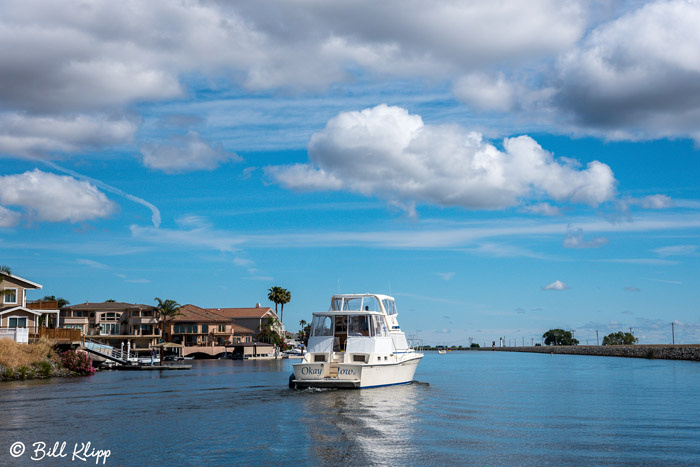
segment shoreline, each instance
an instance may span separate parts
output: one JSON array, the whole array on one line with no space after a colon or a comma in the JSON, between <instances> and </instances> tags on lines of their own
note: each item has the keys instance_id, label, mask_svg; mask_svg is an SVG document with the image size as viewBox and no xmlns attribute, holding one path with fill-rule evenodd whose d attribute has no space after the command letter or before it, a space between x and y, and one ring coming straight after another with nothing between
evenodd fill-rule
<instances>
[{"instance_id":1,"label":"shoreline","mask_svg":"<svg viewBox=\"0 0 700 467\"><path fill-rule=\"evenodd\" d=\"M483 351L521 352L536 353L543 353L573 355L604 356L613 357L636 358L677 360L700 361L700 344L654 345L635 345L613 345L609 346L589 345L565 346L538 346L481 348L472 350Z\"/></svg>"}]
</instances>

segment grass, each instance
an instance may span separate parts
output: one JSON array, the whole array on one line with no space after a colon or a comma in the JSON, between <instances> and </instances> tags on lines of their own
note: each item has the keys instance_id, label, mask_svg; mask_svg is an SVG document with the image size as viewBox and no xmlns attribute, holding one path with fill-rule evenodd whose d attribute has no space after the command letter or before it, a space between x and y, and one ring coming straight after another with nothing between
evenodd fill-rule
<instances>
[{"instance_id":1,"label":"grass","mask_svg":"<svg viewBox=\"0 0 700 467\"><path fill-rule=\"evenodd\" d=\"M42 365L41 361L48 363L48 359L57 363L58 357L53 349L51 340L42 339L35 343L29 344L21 344L7 338L0 338L0 365L7 371L26 373L27 368L33 365ZM44 364L42 370L46 372L46 367Z\"/></svg>"}]
</instances>

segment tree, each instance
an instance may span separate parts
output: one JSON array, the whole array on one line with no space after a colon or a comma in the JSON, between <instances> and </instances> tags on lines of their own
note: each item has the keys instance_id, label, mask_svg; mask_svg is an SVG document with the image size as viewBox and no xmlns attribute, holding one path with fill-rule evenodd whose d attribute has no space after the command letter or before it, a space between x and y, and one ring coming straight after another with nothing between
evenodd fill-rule
<instances>
[{"instance_id":1,"label":"tree","mask_svg":"<svg viewBox=\"0 0 700 467\"><path fill-rule=\"evenodd\" d=\"M180 310L180 305L176 301L168 299L162 300L157 297L153 299L158 303L156 307L156 318L161 334L161 338L164 342L165 335L164 331L167 322L182 314Z\"/></svg>"},{"instance_id":2,"label":"tree","mask_svg":"<svg viewBox=\"0 0 700 467\"><path fill-rule=\"evenodd\" d=\"M544 333L543 336L545 345L578 345L579 341L575 339L570 331L566 331L562 329L551 329Z\"/></svg>"},{"instance_id":3,"label":"tree","mask_svg":"<svg viewBox=\"0 0 700 467\"><path fill-rule=\"evenodd\" d=\"M603 339L602 345L633 345L638 343L638 339L634 337L634 335L629 332L624 332L620 331L616 333L611 333Z\"/></svg>"},{"instance_id":4,"label":"tree","mask_svg":"<svg viewBox=\"0 0 700 467\"><path fill-rule=\"evenodd\" d=\"M261 327L258 336L258 340L263 342L267 342L275 345L282 350L286 350L286 344L284 340L277 331L279 327L280 321L274 317L270 317Z\"/></svg>"},{"instance_id":5,"label":"tree","mask_svg":"<svg viewBox=\"0 0 700 467\"><path fill-rule=\"evenodd\" d=\"M276 286L272 286L268 291L268 299L275 303L275 312L278 313L278 305L281 305L280 320L283 323L283 312L284 304L289 303L291 299L291 293L286 289Z\"/></svg>"},{"instance_id":6,"label":"tree","mask_svg":"<svg viewBox=\"0 0 700 467\"><path fill-rule=\"evenodd\" d=\"M308 347L308 342L310 334L311 326L311 325L306 322L306 321L302 319L299 323L301 327L301 329L299 332L299 339L304 345Z\"/></svg>"}]
</instances>

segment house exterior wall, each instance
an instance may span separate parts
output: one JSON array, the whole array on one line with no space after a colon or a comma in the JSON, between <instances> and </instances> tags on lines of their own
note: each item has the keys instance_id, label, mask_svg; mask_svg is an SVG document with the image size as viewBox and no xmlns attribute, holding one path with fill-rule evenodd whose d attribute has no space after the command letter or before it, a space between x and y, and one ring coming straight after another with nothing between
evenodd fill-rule
<instances>
[{"instance_id":1,"label":"house exterior wall","mask_svg":"<svg viewBox=\"0 0 700 467\"><path fill-rule=\"evenodd\" d=\"M35 332L38 326L39 316L29 312L22 310L17 310L13 311L10 311L0 316L0 327L5 328L10 328L10 318L26 318L26 328L30 330L31 332Z\"/></svg>"},{"instance_id":2,"label":"house exterior wall","mask_svg":"<svg viewBox=\"0 0 700 467\"><path fill-rule=\"evenodd\" d=\"M20 284L21 282L11 277L5 276L0 286L0 289L16 289L17 291L14 298L5 296L4 295L0 296L0 307L19 306L26 307L26 288Z\"/></svg>"}]
</instances>

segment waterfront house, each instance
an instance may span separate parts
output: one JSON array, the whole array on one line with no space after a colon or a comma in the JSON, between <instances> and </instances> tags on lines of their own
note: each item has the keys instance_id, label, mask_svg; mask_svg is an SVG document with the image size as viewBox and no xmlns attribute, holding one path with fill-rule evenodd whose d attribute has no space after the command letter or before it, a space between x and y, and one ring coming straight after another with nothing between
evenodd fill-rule
<instances>
[{"instance_id":1,"label":"waterfront house","mask_svg":"<svg viewBox=\"0 0 700 467\"><path fill-rule=\"evenodd\" d=\"M3 274L1 286L6 292L0 296L0 337L9 337L19 342L28 342L29 334L38 333L40 326L53 327L58 327L59 319L59 312L56 302L42 302L38 307L35 303L27 302L27 290L42 289L42 285L12 274Z\"/></svg>"},{"instance_id":2,"label":"waterfront house","mask_svg":"<svg viewBox=\"0 0 700 467\"><path fill-rule=\"evenodd\" d=\"M203 308L189 304L181 307L179 315L169 321L165 329L165 340L184 345L184 355L204 354L214 356L233 354L238 357L247 358L263 355L269 355L274 353L274 346L268 344L256 342L255 339L268 318L276 316L270 308ZM253 326L248 328L245 324Z\"/></svg>"},{"instance_id":3,"label":"waterfront house","mask_svg":"<svg viewBox=\"0 0 700 467\"><path fill-rule=\"evenodd\" d=\"M169 321L165 330L166 340L188 346L221 346L230 345L237 341L252 342L253 330L235 324L232 320L210 310L201 308L190 304L180 307L180 314Z\"/></svg>"},{"instance_id":4,"label":"waterfront house","mask_svg":"<svg viewBox=\"0 0 700 467\"><path fill-rule=\"evenodd\" d=\"M66 328L80 329L87 339L119 348L120 346L128 343L132 350L143 353L149 353L151 347L159 342L161 336L156 315L156 308L150 305L119 302L86 302L80 304L63 307L60 314L61 320L61 327Z\"/></svg>"}]
</instances>

